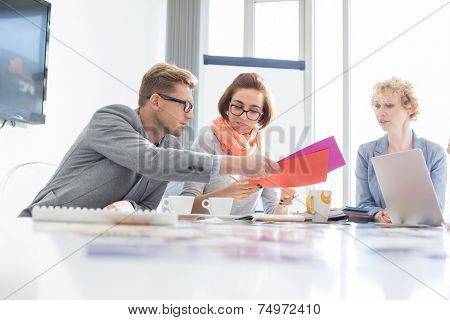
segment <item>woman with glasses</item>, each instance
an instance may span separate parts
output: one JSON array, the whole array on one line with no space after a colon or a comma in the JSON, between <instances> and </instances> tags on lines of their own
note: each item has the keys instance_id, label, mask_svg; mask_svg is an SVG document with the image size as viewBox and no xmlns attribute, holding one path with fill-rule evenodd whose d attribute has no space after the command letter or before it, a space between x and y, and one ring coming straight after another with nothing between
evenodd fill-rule
<instances>
[{"instance_id":1,"label":"woman with glasses","mask_svg":"<svg viewBox=\"0 0 450 320\"><path fill-rule=\"evenodd\" d=\"M414 93L412 84L394 77L386 81L377 83L374 87L372 99L372 105L376 119L381 127L388 134L377 140L364 144L359 147L356 165L356 196L357 206L368 208L375 221L385 223L391 223L384 199L381 193L371 160L372 157L419 148L422 150L439 203L441 210L444 208L446 181L446 161L444 148L428 140L418 137L411 127L411 121L415 121L419 113L419 105Z\"/></svg>"},{"instance_id":2,"label":"woman with glasses","mask_svg":"<svg viewBox=\"0 0 450 320\"><path fill-rule=\"evenodd\" d=\"M273 103L269 91L261 77L255 73L241 73L225 91L218 103L219 115L210 125L202 131L192 146L194 151L205 152L211 154L241 156L256 154L264 155L265 153L260 130L268 126L273 116ZM209 183L185 182L182 195L195 196L192 213L207 213L201 204L203 200L212 197L230 197L235 199L231 214L244 214L253 213L259 199L263 201L264 212L269 214L276 213L285 213L295 196L295 189L282 189L280 200L280 189L271 189L248 183L248 180L237 176L222 176L212 179Z\"/></svg>"}]
</instances>

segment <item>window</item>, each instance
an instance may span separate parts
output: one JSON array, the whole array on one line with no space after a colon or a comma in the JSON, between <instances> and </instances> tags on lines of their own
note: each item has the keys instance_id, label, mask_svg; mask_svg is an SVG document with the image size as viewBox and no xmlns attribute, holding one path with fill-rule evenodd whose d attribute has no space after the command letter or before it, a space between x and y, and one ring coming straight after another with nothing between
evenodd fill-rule
<instances>
[{"instance_id":1,"label":"window","mask_svg":"<svg viewBox=\"0 0 450 320\"><path fill-rule=\"evenodd\" d=\"M342 47L343 49L342 30L342 2L333 0L323 0L315 2L315 36L314 40L315 44L315 81L314 85L315 91L314 97L315 103L314 140L319 141L333 134L342 152L343 149L343 83L341 75L343 66ZM343 169L341 168L328 174L327 182L315 185L315 189L332 190L332 207L341 207L343 204Z\"/></svg>"},{"instance_id":2,"label":"window","mask_svg":"<svg viewBox=\"0 0 450 320\"><path fill-rule=\"evenodd\" d=\"M290 60L298 60L299 54L299 48L298 44L299 38L299 5L298 1L293 1L255 2L255 57L262 58L266 58Z\"/></svg>"},{"instance_id":3,"label":"window","mask_svg":"<svg viewBox=\"0 0 450 320\"><path fill-rule=\"evenodd\" d=\"M394 76L410 81L414 86L422 112L413 127L417 134L443 146L447 145L449 137L450 110L448 106L448 93L450 66L450 43L448 35L450 28L450 6L436 12L421 22L428 15L442 7L446 1L432 0L423 2L376 0L370 1L352 1L351 18L351 65L364 61L352 69L351 112L352 184L355 185L354 171L358 146L363 143L377 139L385 134L378 125L370 108L370 100L374 84ZM446 208L450 205L450 193L447 186ZM405 31L405 33L387 45L387 43ZM353 192L353 203L356 197Z\"/></svg>"},{"instance_id":4,"label":"window","mask_svg":"<svg viewBox=\"0 0 450 320\"><path fill-rule=\"evenodd\" d=\"M209 55L226 56L231 56L238 57L243 56L244 22L244 0L229 0L225 1L221 0L210 0L209 3Z\"/></svg>"},{"instance_id":5,"label":"window","mask_svg":"<svg viewBox=\"0 0 450 320\"><path fill-rule=\"evenodd\" d=\"M244 55L244 21L249 20L254 22L254 37L253 41L255 50L254 57L287 60L298 60L299 54L299 4L297 0L283 1L254 1L254 18L249 14L246 18L244 15L244 0L209 0L209 20L208 55L240 57Z\"/></svg>"}]
</instances>

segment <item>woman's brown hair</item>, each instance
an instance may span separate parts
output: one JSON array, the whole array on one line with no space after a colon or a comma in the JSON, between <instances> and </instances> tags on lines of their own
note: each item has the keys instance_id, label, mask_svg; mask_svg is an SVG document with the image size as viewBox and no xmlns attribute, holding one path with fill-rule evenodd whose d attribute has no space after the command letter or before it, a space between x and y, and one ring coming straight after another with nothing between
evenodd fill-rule
<instances>
[{"instance_id":1,"label":"woman's brown hair","mask_svg":"<svg viewBox=\"0 0 450 320\"><path fill-rule=\"evenodd\" d=\"M227 88L220 99L218 105L219 112L224 119L229 120L228 115L229 106L232 98L235 93L240 89L255 89L263 94L263 109L261 118L258 120L258 124L264 129L270 122L273 116L275 106L269 90L265 84L264 79L256 73L240 73Z\"/></svg>"}]
</instances>

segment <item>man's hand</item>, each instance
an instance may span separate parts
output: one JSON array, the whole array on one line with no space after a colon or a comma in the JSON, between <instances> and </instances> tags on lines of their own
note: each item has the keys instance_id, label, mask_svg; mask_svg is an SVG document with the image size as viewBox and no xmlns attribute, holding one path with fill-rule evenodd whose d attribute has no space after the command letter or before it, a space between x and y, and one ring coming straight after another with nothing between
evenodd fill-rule
<instances>
[{"instance_id":1,"label":"man's hand","mask_svg":"<svg viewBox=\"0 0 450 320\"><path fill-rule=\"evenodd\" d=\"M279 173L281 170L278 164L274 161L270 159L263 156L257 155L252 156L246 156L242 157L232 156L222 156L221 161L220 175L233 174L238 174L246 177L255 179L268 177L275 173Z\"/></svg>"},{"instance_id":2,"label":"man's hand","mask_svg":"<svg viewBox=\"0 0 450 320\"><path fill-rule=\"evenodd\" d=\"M105 207L104 209L120 211L121 212L127 213L131 213L135 211L135 210L132 204L128 201L122 200L124 201L121 201L115 202Z\"/></svg>"},{"instance_id":3,"label":"man's hand","mask_svg":"<svg viewBox=\"0 0 450 320\"><path fill-rule=\"evenodd\" d=\"M388 214L387 209L382 210L384 211L379 211L379 212L375 214L374 218L376 222L381 223L392 223L392 222Z\"/></svg>"}]
</instances>

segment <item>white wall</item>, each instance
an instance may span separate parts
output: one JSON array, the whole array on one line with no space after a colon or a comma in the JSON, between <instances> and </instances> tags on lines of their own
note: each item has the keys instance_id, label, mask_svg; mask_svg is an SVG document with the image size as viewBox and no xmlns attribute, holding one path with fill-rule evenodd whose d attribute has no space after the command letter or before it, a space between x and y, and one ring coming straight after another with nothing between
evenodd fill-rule
<instances>
[{"instance_id":1,"label":"white wall","mask_svg":"<svg viewBox=\"0 0 450 320\"><path fill-rule=\"evenodd\" d=\"M164 60L165 34L166 0L134 0L130 2L115 0L80 1L76 0L52 0L51 33L55 37L50 39L49 56L49 70L47 100L44 110L47 117L45 126L29 126L25 129L6 126L0 131L0 179L4 177L9 169L19 164L31 161L43 161L58 164L63 156L92 115L100 107L114 103L122 103L133 107L137 106L137 94L142 76L153 64ZM12 175L11 182L6 188L7 201L26 203L32 199L23 199L20 192L11 192L8 186L15 186ZM24 189L33 189L33 194L42 187L41 183L35 183L31 177ZM102 70L114 75L115 79ZM0 202L0 211L3 206ZM0 212L0 216L6 213ZM94 63L88 62L86 58Z\"/></svg>"}]
</instances>

